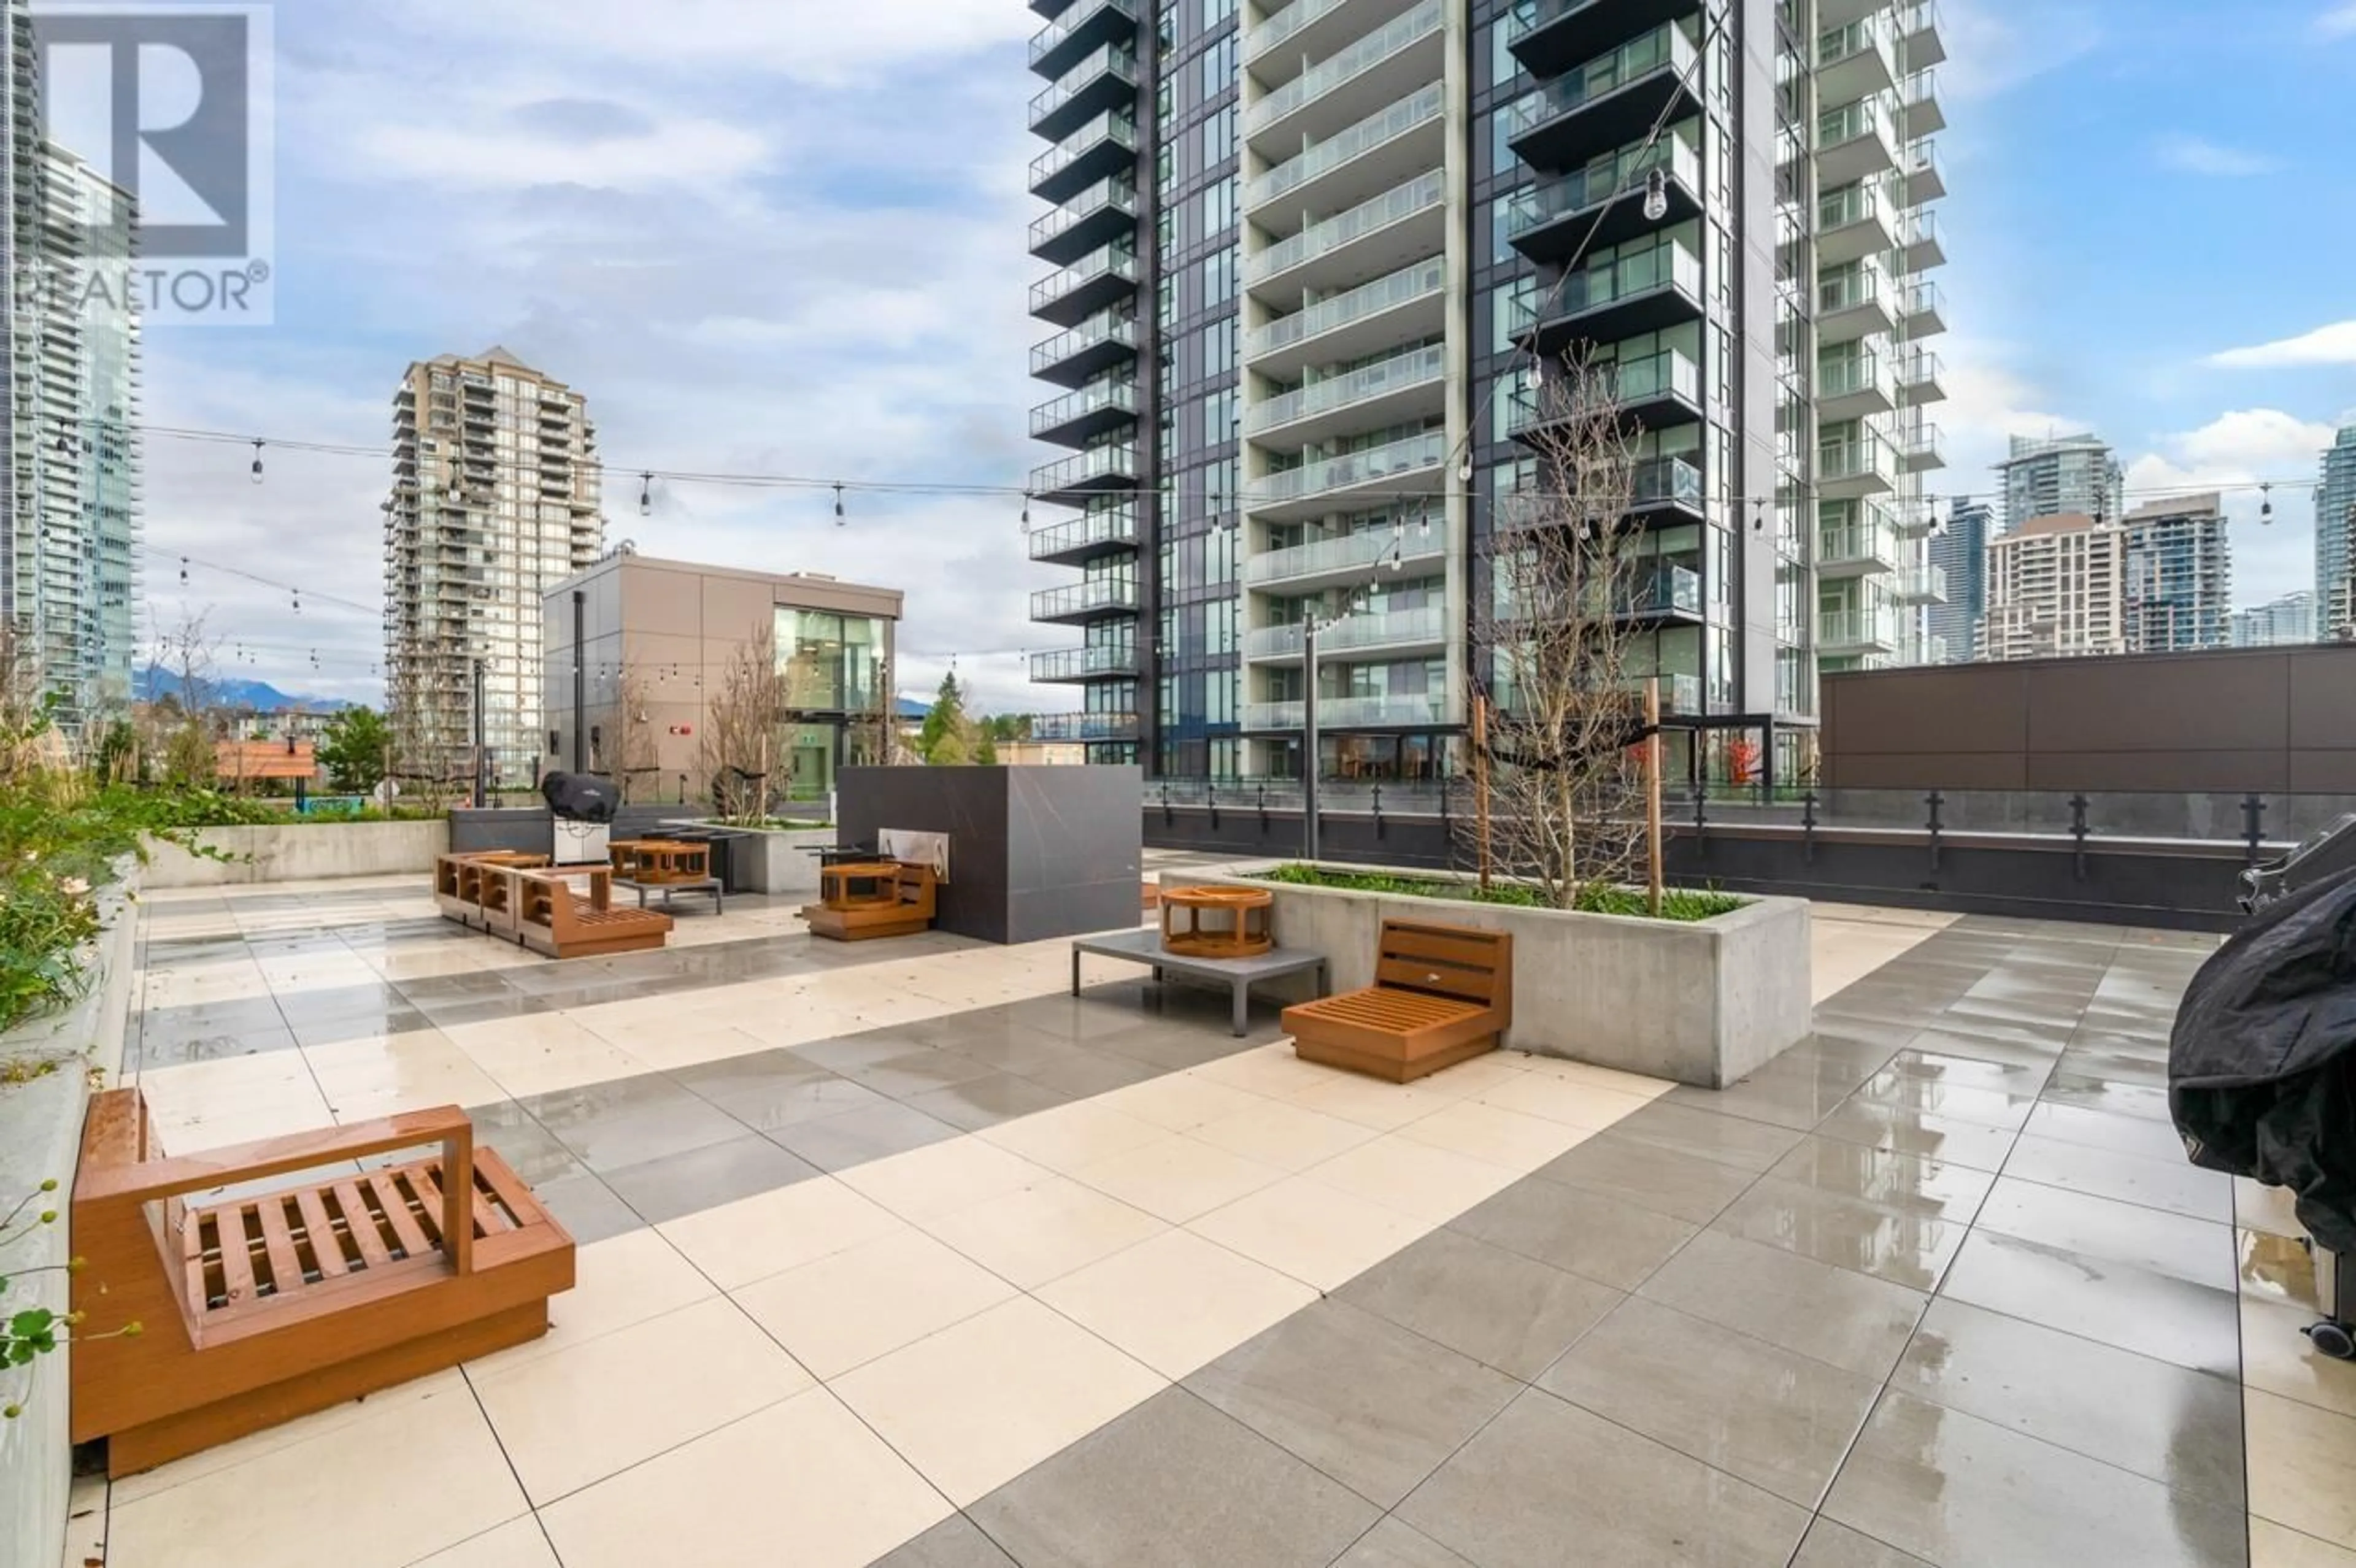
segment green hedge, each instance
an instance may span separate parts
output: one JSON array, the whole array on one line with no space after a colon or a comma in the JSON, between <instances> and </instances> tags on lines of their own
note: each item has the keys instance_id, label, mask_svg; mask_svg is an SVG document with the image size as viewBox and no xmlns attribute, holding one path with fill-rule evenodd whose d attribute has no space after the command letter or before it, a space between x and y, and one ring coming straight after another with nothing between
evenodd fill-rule
<instances>
[{"instance_id":1,"label":"green hedge","mask_svg":"<svg viewBox=\"0 0 2356 1568\"><path fill-rule=\"evenodd\" d=\"M1484 895L1476 883L1369 872L1341 872L1304 864L1290 864L1258 875L1259 879L1280 883L1397 896L1426 897L1530 909L1552 908L1537 889L1515 882L1494 882ZM1702 922L1743 909L1749 901L1716 891L1665 890L1661 919L1681 923ZM1574 908L1580 912L1637 917L1649 916L1644 891L1591 883L1580 890Z\"/></svg>"}]
</instances>

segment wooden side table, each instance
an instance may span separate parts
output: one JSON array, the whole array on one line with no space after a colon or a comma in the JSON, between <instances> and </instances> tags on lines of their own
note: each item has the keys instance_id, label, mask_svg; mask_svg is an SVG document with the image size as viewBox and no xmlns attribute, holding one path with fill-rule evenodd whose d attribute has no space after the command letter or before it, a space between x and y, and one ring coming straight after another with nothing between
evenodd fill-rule
<instances>
[{"instance_id":1,"label":"wooden side table","mask_svg":"<svg viewBox=\"0 0 2356 1568\"><path fill-rule=\"evenodd\" d=\"M1205 886L1164 891L1161 900L1162 944L1166 952L1186 957L1227 960L1262 956L1274 949L1272 893L1262 891Z\"/></svg>"}]
</instances>

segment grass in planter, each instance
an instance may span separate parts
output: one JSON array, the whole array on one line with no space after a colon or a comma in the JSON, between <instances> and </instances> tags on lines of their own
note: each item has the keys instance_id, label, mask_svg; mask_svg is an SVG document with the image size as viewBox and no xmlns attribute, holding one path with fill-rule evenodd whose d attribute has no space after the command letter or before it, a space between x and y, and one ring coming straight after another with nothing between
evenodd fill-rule
<instances>
[{"instance_id":1,"label":"grass in planter","mask_svg":"<svg viewBox=\"0 0 2356 1568\"><path fill-rule=\"evenodd\" d=\"M1531 909L1551 908L1535 889L1517 883L1495 882L1484 897L1476 883L1423 879L1375 872L1343 872L1292 863L1258 875L1258 879L1285 884L1398 896L1427 897ZM1664 891L1662 919L1680 923L1707 921L1744 908L1749 901L1719 891L1670 889ZM1581 890L1575 908L1580 912L1640 917L1649 915L1644 891L1590 884Z\"/></svg>"}]
</instances>

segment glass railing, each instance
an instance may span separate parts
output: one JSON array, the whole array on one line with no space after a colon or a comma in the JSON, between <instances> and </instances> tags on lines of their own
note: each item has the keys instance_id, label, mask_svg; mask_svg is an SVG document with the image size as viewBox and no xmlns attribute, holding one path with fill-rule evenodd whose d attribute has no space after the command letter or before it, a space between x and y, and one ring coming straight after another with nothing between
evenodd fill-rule
<instances>
[{"instance_id":1,"label":"glass railing","mask_svg":"<svg viewBox=\"0 0 2356 1568\"><path fill-rule=\"evenodd\" d=\"M1373 149L1440 116L1443 104L1442 87L1436 82L1414 94L1312 146L1249 183L1243 193L1247 210L1263 206Z\"/></svg>"},{"instance_id":2,"label":"glass railing","mask_svg":"<svg viewBox=\"0 0 2356 1568\"><path fill-rule=\"evenodd\" d=\"M1133 713L1089 713L1043 715L1033 719L1031 738L1036 741L1057 742L1110 742L1135 740L1139 734L1139 720Z\"/></svg>"},{"instance_id":3,"label":"glass railing","mask_svg":"<svg viewBox=\"0 0 2356 1568\"><path fill-rule=\"evenodd\" d=\"M1901 219L1899 229L1900 242L1908 250L1927 246L1938 248L1941 244L1936 211L1927 208L1916 208L1906 213Z\"/></svg>"},{"instance_id":4,"label":"glass railing","mask_svg":"<svg viewBox=\"0 0 2356 1568\"><path fill-rule=\"evenodd\" d=\"M1312 383L1254 406L1246 416L1245 430L1256 435L1317 414L1329 412L1384 394L1440 381L1445 374L1445 346L1431 345Z\"/></svg>"},{"instance_id":5,"label":"glass railing","mask_svg":"<svg viewBox=\"0 0 2356 1568\"><path fill-rule=\"evenodd\" d=\"M1879 54L1893 78L1897 75L1894 50L1894 36L1886 15L1874 15L1846 25L1820 31L1816 42L1816 66L1820 71L1871 51Z\"/></svg>"},{"instance_id":6,"label":"glass railing","mask_svg":"<svg viewBox=\"0 0 2356 1568\"><path fill-rule=\"evenodd\" d=\"M1622 404L1644 402L1674 396L1699 407L1702 398L1700 368L1691 357L1674 350L1665 350L1637 358L1598 364L1601 391ZM1513 415L1509 428L1517 432L1554 422L1566 415L1566 408L1550 398L1544 388L1520 386L1512 394Z\"/></svg>"},{"instance_id":7,"label":"glass railing","mask_svg":"<svg viewBox=\"0 0 2356 1568\"><path fill-rule=\"evenodd\" d=\"M1253 359L1363 318L1445 290L1445 261L1434 257L1271 322L1247 336L1244 347L1246 359Z\"/></svg>"},{"instance_id":8,"label":"glass railing","mask_svg":"<svg viewBox=\"0 0 2356 1568\"><path fill-rule=\"evenodd\" d=\"M1848 523L1821 528L1817 554L1818 564L1867 562L1895 563L1899 558L1900 546L1896 530L1885 522Z\"/></svg>"},{"instance_id":9,"label":"glass railing","mask_svg":"<svg viewBox=\"0 0 2356 1568\"><path fill-rule=\"evenodd\" d=\"M1246 260L1247 281L1262 282L1391 224L1439 205L1445 197L1445 172L1433 171L1378 197L1313 225Z\"/></svg>"},{"instance_id":10,"label":"glass railing","mask_svg":"<svg viewBox=\"0 0 2356 1568\"><path fill-rule=\"evenodd\" d=\"M1913 283L1905 290L1901 314L1909 317L1944 317L1944 311L1943 292L1937 283L1926 281Z\"/></svg>"},{"instance_id":11,"label":"glass railing","mask_svg":"<svg viewBox=\"0 0 2356 1568\"><path fill-rule=\"evenodd\" d=\"M1108 111L1098 115L1032 162L1029 173L1033 188L1108 140L1134 153L1138 149L1133 114L1125 111Z\"/></svg>"},{"instance_id":12,"label":"glass railing","mask_svg":"<svg viewBox=\"0 0 2356 1568\"><path fill-rule=\"evenodd\" d=\"M1133 248L1126 243L1105 246L1033 285L1029 301L1033 312L1105 275L1114 275L1134 283L1138 277L1138 258Z\"/></svg>"},{"instance_id":13,"label":"glass railing","mask_svg":"<svg viewBox=\"0 0 2356 1568\"><path fill-rule=\"evenodd\" d=\"M1544 123L1577 111L1644 77L1669 69L1683 77L1690 72L1697 56L1694 44L1672 23L1653 30L1543 88L1506 105L1499 115L1508 138L1517 137Z\"/></svg>"},{"instance_id":14,"label":"glass railing","mask_svg":"<svg viewBox=\"0 0 2356 1568\"><path fill-rule=\"evenodd\" d=\"M1134 610L1139 603L1138 586L1132 580L1106 578L1084 581L1034 592L1031 602L1031 619L1044 621L1102 611Z\"/></svg>"},{"instance_id":15,"label":"glass railing","mask_svg":"<svg viewBox=\"0 0 2356 1568\"><path fill-rule=\"evenodd\" d=\"M1382 647L1408 646L1446 640L1446 610L1438 604L1401 610L1362 612L1323 628L1317 637L1320 657ZM1305 631L1300 624L1258 628L1246 634L1245 651L1249 658L1270 659L1301 656L1305 653Z\"/></svg>"},{"instance_id":16,"label":"glass railing","mask_svg":"<svg viewBox=\"0 0 2356 1568\"><path fill-rule=\"evenodd\" d=\"M1914 0L1901 9L1900 35L1903 37L1912 37L1927 33L1942 32L1943 17L1937 0Z\"/></svg>"},{"instance_id":17,"label":"glass railing","mask_svg":"<svg viewBox=\"0 0 2356 1568\"><path fill-rule=\"evenodd\" d=\"M1376 570L1397 558L1402 568L1445 559L1447 546L1439 529L1419 528L1403 530L1377 527L1356 533L1258 554L1245 561L1242 579L1248 585L1261 586L1341 572Z\"/></svg>"},{"instance_id":18,"label":"glass railing","mask_svg":"<svg viewBox=\"0 0 2356 1568\"><path fill-rule=\"evenodd\" d=\"M1029 231L1030 245L1034 248L1104 210L1109 209L1134 216L1137 209L1134 181L1116 176L1098 181L1032 222Z\"/></svg>"},{"instance_id":19,"label":"glass railing","mask_svg":"<svg viewBox=\"0 0 2356 1568\"><path fill-rule=\"evenodd\" d=\"M1444 431L1432 431L1369 449L1339 455L1266 476L1255 487L1263 505L1291 502L1399 475L1439 467L1446 461L1448 443Z\"/></svg>"},{"instance_id":20,"label":"glass railing","mask_svg":"<svg viewBox=\"0 0 2356 1568\"><path fill-rule=\"evenodd\" d=\"M1702 266L1697 257L1678 243L1665 240L1649 249L1569 276L1561 285L1558 301L1548 310L1554 318L1567 317L1624 299L1674 286L1699 301L1704 290Z\"/></svg>"},{"instance_id":21,"label":"glass railing","mask_svg":"<svg viewBox=\"0 0 2356 1568\"><path fill-rule=\"evenodd\" d=\"M1910 186L1920 183L1927 187L1922 199L1931 199L1945 189L1943 163L1935 150L1925 143L1918 142L1909 149L1906 160L1906 174Z\"/></svg>"},{"instance_id":22,"label":"glass railing","mask_svg":"<svg viewBox=\"0 0 2356 1568\"><path fill-rule=\"evenodd\" d=\"M1828 274L1819 280L1815 306L1819 318L1879 304L1887 297L1885 272L1879 266L1869 262L1857 268Z\"/></svg>"},{"instance_id":23,"label":"glass railing","mask_svg":"<svg viewBox=\"0 0 2356 1568\"><path fill-rule=\"evenodd\" d=\"M1599 4L1601 0L1521 0L1507 15L1504 24L1505 41L1509 46L1532 33Z\"/></svg>"},{"instance_id":24,"label":"glass railing","mask_svg":"<svg viewBox=\"0 0 2356 1568\"><path fill-rule=\"evenodd\" d=\"M1033 126L1066 105L1109 71L1134 82L1139 66L1133 48L1123 44L1108 44L1097 49L1067 69L1064 75L1030 101L1029 121Z\"/></svg>"},{"instance_id":25,"label":"glass railing","mask_svg":"<svg viewBox=\"0 0 2356 1568\"><path fill-rule=\"evenodd\" d=\"M1894 400L1896 384L1887 366L1879 355L1869 352L1850 357L1820 360L1815 389L1820 399L1835 399L1875 393Z\"/></svg>"},{"instance_id":26,"label":"glass railing","mask_svg":"<svg viewBox=\"0 0 2356 1568\"><path fill-rule=\"evenodd\" d=\"M1944 603L1947 599L1947 573L1944 568L1936 565L1925 565L1912 569L1905 574L1904 584L1907 596L1917 603Z\"/></svg>"},{"instance_id":27,"label":"glass railing","mask_svg":"<svg viewBox=\"0 0 2356 1568\"><path fill-rule=\"evenodd\" d=\"M1135 646L1089 646L1033 654L1031 659L1031 678L1035 681L1053 682L1103 677L1135 676L1141 665Z\"/></svg>"},{"instance_id":28,"label":"glass railing","mask_svg":"<svg viewBox=\"0 0 2356 1568\"><path fill-rule=\"evenodd\" d=\"M1247 32L1243 41L1243 59L1247 64L1280 47L1309 25L1348 4L1352 0L1296 0L1293 4L1278 12Z\"/></svg>"},{"instance_id":29,"label":"glass railing","mask_svg":"<svg viewBox=\"0 0 2356 1568\"><path fill-rule=\"evenodd\" d=\"M1323 697L1317 702L1319 729L1412 728L1443 723L1446 705L1439 694L1406 696ZM1262 731L1304 730L1306 723L1306 704L1297 701L1247 704L1245 728Z\"/></svg>"},{"instance_id":30,"label":"glass railing","mask_svg":"<svg viewBox=\"0 0 2356 1568\"><path fill-rule=\"evenodd\" d=\"M1033 347L1031 356L1031 370L1034 376L1090 348L1111 342L1134 349L1137 342L1137 323L1132 317L1106 311Z\"/></svg>"},{"instance_id":31,"label":"glass railing","mask_svg":"<svg viewBox=\"0 0 2356 1568\"><path fill-rule=\"evenodd\" d=\"M1878 437L1822 443L1819 449L1819 479L1833 482L1876 478L1889 485L1895 482L1895 458L1889 443Z\"/></svg>"},{"instance_id":32,"label":"glass railing","mask_svg":"<svg viewBox=\"0 0 2356 1568\"><path fill-rule=\"evenodd\" d=\"M1690 190L1700 189L1699 157L1684 141L1671 135L1641 155L1632 153L1590 165L1560 180L1515 193L1508 203L1507 237L1516 238L1566 217L1575 215L1616 197L1631 197L1644 185L1644 176L1654 166L1663 166Z\"/></svg>"},{"instance_id":33,"label":"glass railing","mask_svg":"<svg viewBox=\"0 0 2356 1568\"><path fill-rule=\"evenodd\" d=\"M1051 495L1103 479L1123 477L1133 478L1138 468L1135 444L1123 442L1088 449L1068 459L1033 470L1030 488L1034 495Z\"/></svg>"},{"instance_id":34,"label":"glass railing","mask_svg":"<svg viewBox=\"0 0 2356 1568\"><path fill-rule=\"evenodd\" d=\"M1897 443L1900 453L1908 463L1924 466L1944 466L1944 446L1941 428L1935 424L1923 424L1906 429L1900 433Z\"/></svg>"},{"instance_id":35,"label":"glass railing","mask_svg":"<svg viewBox=\"0 0 2356 1568\"><path fill-rule=\"evenodd\" d=\"M1901 386L1911 390L1926 388L1941 381L1943 375L1943 364L1938 355L1929 350L1916 349L1904 359L1898 373Z\"/></svg>"},{"instance_id":36,"label":"glass railing","mask_svg":"<svg viewBox=\"0 0 2356 1568\"><path fill-rule=\"evenodd\" d=\"M1108 8L1133 21L1136 14L1128 0L1083 0L1055 23L1035 35L1030 42L1029 60L1034 66L1074 36L1077 30Z\"/></svg>"},{"instance_id":37,"label":"glass railing","mask_svg":"<svg viewBox=\"0 0 2356 1568\"><path fill-rule=\"evenodd\" d=\"M1445 9L1442 0L1426 0L1376 31L1366 35L1255 103L1245 114L1245 134L1254 135L1391 56L1440 31Z\"/></svg>"},{"instance_id":38,"label":"glass railing","mask_svg":"<svg viewBox=\"0 0 2356 1568\"><path fill-rule=\"evenodd\" d=\"M1817 229L1820 235L1882 218L1886 211L1878 185L1869 182L1847 186L1824 194L1819 199Z\"/></svg>"},{"instance_id":39,"label":"glass railing","mask_svg":"<svg viewBox=\"0 0 2356 1568\"><path fill-rule=\"evenodd\" d=\"M1877 133L1885 144L1895 143L1886 109L1879 99L1865 99L1822 112L1817 123L1817 149L1822 153Z\"/></svg>"},{"instance_id":40,"label":"glass railing","mask_svg":"<svg viewBox=\"0 0 2356 1568\"><path fill-rule=\"evenodd\" d=\"M1698 510L1703 505L1703 477L1699 467L1680 458L1664 457L1641 461L1635 464L1633 475L1632 504L1641 507L1672 503Z\"/></svg>"},{"instance_id":41,"label":"glass railing","mask_svg":"<svg viewBox=\"0 0 2356 1568\"><path fill-rule=\"evenodd\" d=\"M1897 645L1895 620L1887 611L1854 610L1819 613L1819 646L1827 649L1868 647L1890 648Z\"/></svg>"},{"instance_id":42,"label":"glass railing","mask_svg":"<svg viewBox=\"0 0 2356 1568\"><path fill-rule=\"evenodd\" d=\"M1033 530L1028 537L1029 553L1033 560L1051 560L1071 552L1105 545L1134 545L1138 539L1138 513L1133 504L1124 503L1118 507L1090 512L1078 517Z\"/></svg>"},{"instance_id":43,"label":"glass railing","mask_svg":"<svg viewBox=\"0 0 2356 1568\"><path fill-rule=\"evenodd\" d=\"M1906 108L1936 108L1940 101L1936 69L1927 67L1909 77L1903 85L1902 98Z\"/></svg>"},{"instance_id":44,"label":"glass railing","mask_svg":"<svg viewBox=\"0 0 2356 1568\"><path fill-rule=\"evenodd\" d=\"M1122 377L1096 382L1034 408L1031 415L1031 432L1035 440L1050 431L1099 411L1114 411L1134 417L1137 412L1137 389L1133 381Z\"/></svg>"}]
</instances>

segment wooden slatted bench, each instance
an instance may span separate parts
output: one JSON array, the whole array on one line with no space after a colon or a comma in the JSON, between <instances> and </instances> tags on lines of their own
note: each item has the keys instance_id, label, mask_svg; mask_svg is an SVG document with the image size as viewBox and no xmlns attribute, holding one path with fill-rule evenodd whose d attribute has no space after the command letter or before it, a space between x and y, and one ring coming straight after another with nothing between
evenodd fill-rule
<instances>
[{"instance_id":1,"label":"wooden slatted bench","mask_svg":"<svg viewBox=\"0 0 2356 1568\"><path fill-rule=\"evenodd\" d=\"M675 923L670 916L659 912L614 906L610 871L601 867L586 872L590 886L587 897L579 896L568 878L551 872L514 872L517 940L525 946L560 959L656 949L665 946Z\"/></svg>"},{"instance_id":2,"label":"wooden slatted bench","mask_svg":"<svg viewBox=\"0 0 2356 1568\"><path fill-rule=\"evenodd\" d=\"M929 929L937 916L937 880L930 866L887 861L829 866L820 870L824 901L800 911L812 934L839 941L853 941L914 934ZM853 884L867 884L873 891L864 894L854 891Z\"/></svg>"},{"instance_id":3,"label":"wooden slatted bench","mask_svg":"<svg viewBox=\"0 0 2356 1568\"><path fill-rule=\"evenodd\" d=\"M1301 1058L1405 1083L1495 1049L1512 1020L1512 938L1505 933L1455 926L1402 922L1383 923L1376 986L1287 1008L1281 1018Z\"/></svg>"},{"instance_id":4,"label":"wooden slatted bench","mask_svg":"<svg viewBox=\"0 0 2356 1568\"><path fill-rule=\"evenodd\" d=\"M486 873L497 869L535 869L548 866L547 856L511 851L479 851L437 856L435 867L435 901L445 918L477 930L487 929L483 910Z\"/></svg>"},{"instance_id":5,"label":"wooden slatted bench","mask_svg":"<svg viewBox=\"0 0 2356 1568\"><path fill-rule=\"evenodd\" d=\"M73 1276L70 1297L95 1336L75 1344L70 1368L72 1441L108 1439L109 1475L123 1476L540 1336L547 1328L549 1297L573 1285L574 1243L495 1151L476 1148L467 1115L452 1106L172 1157L161 1148L141 1092L129 1087L97 1094L88 1113L71 1206L72 1246L85 1261ZM189 1195L437 1144L437 1157L198 1207ZM142 1325L137 1337L102 1337L133 1320Z\"/></svg>"}]
</instances>

